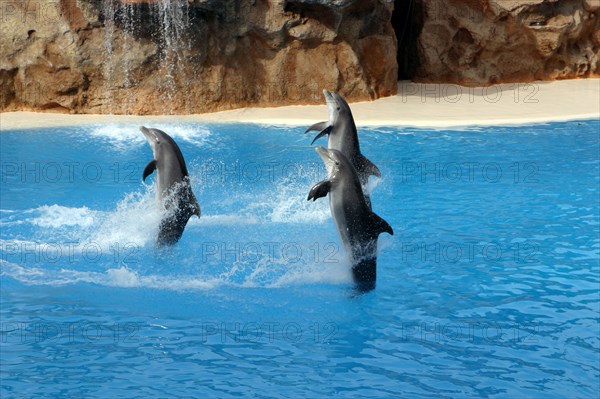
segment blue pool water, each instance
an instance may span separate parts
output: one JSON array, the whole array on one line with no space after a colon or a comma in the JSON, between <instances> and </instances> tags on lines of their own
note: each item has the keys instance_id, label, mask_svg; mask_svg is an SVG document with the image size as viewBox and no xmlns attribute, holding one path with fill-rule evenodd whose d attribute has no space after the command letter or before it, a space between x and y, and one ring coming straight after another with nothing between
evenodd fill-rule
<instances>
[{"instance_id":1,"label":"blue pool water","mask_svg":"<svg viewBox=\"0 0 600 399\"><path fill-rule=\"evenodd\" d=\"M1 393L2 398L63 397L277 397L530 398L541 397L592 398L599 396L600 232L599 208L600 124L597 120L524 126L439 130L376 128L360 130L363 153L381 168L383 178L371 184L373 210L393 225L395 236L380 235L377 289L356 297L326 201L306 202L310 186L325 177L325 170L302 128L230 124L146 124L169 132L182 148L202 211L202 219L192 218L181 241L171 249L156 249L153 244L158 221L152 177L145 186L141 181L142 169L151 158L151 150L136 125L91 126L1 133Z\"/></svg>"}]
</instances>

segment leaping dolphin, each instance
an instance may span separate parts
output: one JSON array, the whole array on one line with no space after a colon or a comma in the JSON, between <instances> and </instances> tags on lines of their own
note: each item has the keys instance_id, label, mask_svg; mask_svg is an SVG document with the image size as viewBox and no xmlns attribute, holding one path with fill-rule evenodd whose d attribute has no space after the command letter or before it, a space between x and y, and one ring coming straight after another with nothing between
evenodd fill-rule
<instances>
[{"instance_id":1,"label":"leaping dolphin","mask_svg":"<svg viewBox=\"0 0 600 399\"><path fill-rule=\"evenodd\" d=\"M161 245L168 245L175 244L181 237L189 218L193 215L200 217L200 207L192 191L187 168L181 151L173 139L166 133L158 129L142 127L139 128L145 136L153 151L153 160L148 163L143 172L143 181L156 170L157 174L156 181L157 198L165 213L160 223L157 243Z\"/></svg>"},{"instance_id":2,"label":"leaping dolphin","mask_svg":"<svg viewBox=\"0 0 600 399\"><path fill-rule=\"evenodd\" d=\"M347 256L351 262L354 281L362 292L375 288L376 275L377 242L379 234L386 232L393 236L393 231L390 225L372 211L365 199L357 172L344 154L336 149L327 149L319 145L315 149L326 165L328 172L328 178L314 185L310 191L307 200L315 200L329 194L330 209Z\"/></svg>"},{"instance_id":3,"label":"leaping dolphin","mask_svg":"<svg viewBox=\"0 0 600 399\"><path fill-rule=\"evenodd\" d=\"M329 120L314 124L307 129L305 133L315 130L320 131L313 140L311 144L321 137L328 135L328 148L337 150L343 153L356 170L362 186L366 187L370 174L381 178L381 173L377 166L361 154L356 126L349 105L342 96L337 93L323 90L328 110ZM370 207L370 201L367 194L366 199Z\"/></svg>"}]
</instances>

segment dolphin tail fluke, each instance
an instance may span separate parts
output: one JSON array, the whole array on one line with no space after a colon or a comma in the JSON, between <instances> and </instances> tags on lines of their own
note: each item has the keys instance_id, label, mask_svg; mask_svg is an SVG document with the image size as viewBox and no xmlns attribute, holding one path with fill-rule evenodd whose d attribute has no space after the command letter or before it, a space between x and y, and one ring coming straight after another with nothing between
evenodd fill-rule
<instances>
[{"instance_id":1,"label":"dolphin tail fluke","mask_svg":"<svg viewBox=\"0 0 600 399\"><path fill-rule=\"evenodd\" d=\"M328 194L331 189L331 182L328 180L323 180L312 187L309 193L307 200L310 201L311 199L314 201L319 198L324 197Z\"/></svg>"},{"instance_id":2,"label":"dolphin tail fluke","mask_svg":"<svg viewBox=\"0 0 600 399\"><path fill-rule=\"evenodd\" d=\"M144 169L143 174L142 180L145 181L146 177L153 173L156 168L156 160L153 159L153 160L148 163Z\"/></svg>"},{"instance_id":3,"label":"dolphin tail fluke","mask_svg":"<svg viewBox=\"0 0 600 399\"><path fill-rule=\"evenodd\" d=\"M312 125L304 132L307 133L311 131L321 131L326 128L329 122L327 121L322 121L324 122L319 122Z\"/></svg>"},{"instance_id":4,"label":"dolphin tail fluke","mask_svg":"<svg viewBox=\"0 0 600 399\"><path fill-rule=\"evenodd\" d=\"M381 178L381 173L378 167L374 164L368 159L366 157L362 156L361 163L362 170L366 173L367 176L373 175L379 178Z\"/></svg>"},{"instance_id":5,"label":"dolphin tail fluke","mask_svg":"<svg viewBox=\"0 0 600 399\"><path fill-rule=\"evenodd\" d=\"M380 234L386 232L391 235L395 234L394 233L392 227L383 219L376 214L375 213L371 213L371 220L374 230L375 234Z\"/></svg>"},{"instance_id":6,"label":"dolphin tail fluke","mask_svg":"<svg viewBox=\"0 0 600 399\"><path fill-rule=\"evenodd\" d=\"M327 126L317 134L311 143L311 145L319 138L329 134L332 131L333 127L332 125L329 125Z\"/></svg>"}]
</instances>

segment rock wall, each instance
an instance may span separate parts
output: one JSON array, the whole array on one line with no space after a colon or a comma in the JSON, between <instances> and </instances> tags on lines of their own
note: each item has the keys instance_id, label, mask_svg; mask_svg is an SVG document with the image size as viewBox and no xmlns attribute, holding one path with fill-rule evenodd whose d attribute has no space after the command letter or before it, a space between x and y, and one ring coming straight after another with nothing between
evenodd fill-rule
<instances>
[{"instance_id":1,"label":"rock wall","mask_svg":"<svg viewBox=\"0 0 600 399\"><path fill-rule=\"evenodd\" d=\"M372 99L393 94L397 91L396 39L390 21L393 4L376 0L280 0L59 0L35 0L24 2L2 2L2 47L0 51L1 110L31 109L81 113L130 113L141 114L196 113L248 106L270 106L292 104L322 103L322 88L339 91L352 100Z\"/></svg>"},{"instance_id":2,"label":"rock wall","mask_svg":"<svg viewBox=\"0 0 600 399\"><path fill-rule=\"evenodd\" d=\"M466 85L485 85L503 82L527 82L535 80L551 80L600 76L600 0L417 0L413 17L420 19L418 37L416 45L417 64L415 70L415 80L422 82L448 82Z\"/></svg>"},{"instance_id":3,"label":"rock wall","mask_svg":"<svg viewBox=\"0 0 600 399\"><path fill-rule=\"evenodd\" d=\"M600 0L395 0L408 15L394 15L395 33L391 21L393 6L392 0L39 0L17 1L2 0L0 4L0 110L49 110L78 113L151 114L207 112L249 106L269 106L322 103L321 89L339 91L351 101L373 99L397 93L397 36L409 33L399 50L402 69L416 81L473 85L600 76Z\"/></svg>"}]
</instances>

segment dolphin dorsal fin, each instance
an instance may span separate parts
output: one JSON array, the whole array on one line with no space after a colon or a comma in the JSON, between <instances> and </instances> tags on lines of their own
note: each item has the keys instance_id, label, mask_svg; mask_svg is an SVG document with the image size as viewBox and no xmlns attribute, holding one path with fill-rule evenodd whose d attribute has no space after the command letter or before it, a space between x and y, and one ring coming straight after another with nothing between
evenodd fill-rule
<instances>
[{"instance_id":1,"label":"dolphin dorsal fin","mask_svg":"<svg viewBox=\"0 0 600 399\"><path fill-rule=\"evenodd\" d=\"M366 157L362 156L362 158L360 162L361 164L362 169L367 175L368 176L373 175L377 177L381 178L381 173L378 167L374 164L368 159Z\"/></svg>"},{"instance_id":2,"label":"dolphin dorsal fin","mask_svg":"<svg viewBox=\"0 0 600 399\"><path fill-rule=\"evenodd\" d=\"M314 201L319 198L324 197L330 192L331 188L331 181L327 180L323 180L323 181L317 183L312 187L310 191L307 199L308 201L312 199Z\"/></svg>"},{"instance_id":3,"label":"dolphin dorsal fin","mask_svg":"<svg viewBox=\"0 0 600 399\"><path fill-rule=\"evenodd\" d=\"M380 233L386 232L391 235L395 234L394 233L392 227L383 219L376 214L372 212L371 215L371 221L374 231L378 234L382 234Z\"/></svg>"},{"instance_id":4,"label":"dolphin dorsal fin","mask_svg":"<svg viewBox=\"0 0 600 399\"><path fill-rule=\"evenodd\" d=\"M144 169L143 174L142 180L145 181L146 177L153 173L156 168L156 160L153 159L153 160L148 163Z\"/></svg>"}]
</instances>

